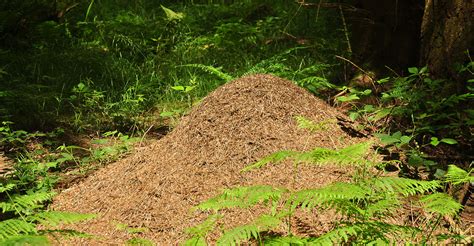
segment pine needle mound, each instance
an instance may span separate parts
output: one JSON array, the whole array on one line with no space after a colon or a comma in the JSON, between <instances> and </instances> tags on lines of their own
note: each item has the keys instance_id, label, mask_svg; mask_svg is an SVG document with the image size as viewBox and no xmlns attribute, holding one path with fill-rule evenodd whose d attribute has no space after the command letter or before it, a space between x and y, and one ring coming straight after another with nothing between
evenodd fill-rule
<instances>
[{"instance_id":1,"label":"pine needle mound","mask_svg":"<svg viewBox=\"0 0 474 246\"><path fill-rule=\"evenodd\" d=\"M74 226L75 229L97 235L93 244L123 244L124 240L136 237L151 239L160 245L174 245L186 239L185 228L195 225L206 217L206 213L191 210L193 206L219 193L222 189L246 185L268 185L298 189L321 186L335 181L347 179L351 170L347 167L325 166L299 166L295 176L295 170L291 163L271 165L260 170L241 173L242 168L278 150L308 150L316 147L341 148L365 140L350 136L339 127L336 117L345 118L338 111L291 82L271 75L251 75L230 82L211 93L183 119L173 132L151 145L138 150L130 156L98 171L79 184L64 191L56 198L53 205L53 209L100 214L100 218ZM259 214L259 210L238 212L229 212L227 219L230 225L244 224ZM321 125L321 129L311 131L297 127L296 116L302 116ZM335 218L319 218L315 220L301 217L301 221L325 226L323 222ZM147 228L135 234L116 223L126 224L130 228Z\"/></svg>"}]
</instances>

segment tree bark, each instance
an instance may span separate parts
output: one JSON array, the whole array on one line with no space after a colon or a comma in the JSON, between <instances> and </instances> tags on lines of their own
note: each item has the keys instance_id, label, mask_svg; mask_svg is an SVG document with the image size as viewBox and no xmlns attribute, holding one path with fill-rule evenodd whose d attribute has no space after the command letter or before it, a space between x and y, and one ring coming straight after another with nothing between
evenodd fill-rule
<instances>
[{"instance_id":1,"label":"tree bark","mask_svg":"<svg viewBox=\"0 0 474 246\"><path fill-rule=\"evenodd\" d=\"M472 51L472 45L474 42L473 26L474 4L474 0L425 0L425 8L421 28L421 42L420 63L421 67L427 65L432 75L439 78L452 78L462 83L465 78L459 75L455 68L455 64L465 64L469 58L465 51ZM458 84L457 89L460 89Z\"/></svg>"}]
</instances>

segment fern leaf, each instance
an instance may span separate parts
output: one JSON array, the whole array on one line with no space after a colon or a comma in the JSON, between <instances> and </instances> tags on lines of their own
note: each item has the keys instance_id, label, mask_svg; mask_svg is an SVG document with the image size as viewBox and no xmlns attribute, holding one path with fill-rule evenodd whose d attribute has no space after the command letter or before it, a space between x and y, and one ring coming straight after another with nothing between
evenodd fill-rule
<instances>
[{"instance_id":1,"label":"fern leaf","mask_svg":"<svg viewBox=\"0 0 474 246\"><path fill-rule=\"evenodd\" d=\"M450 196L444 193L435 193L433 194L427 195L420 199L420 201L426 211L439 214L443 216L447 215L448 216L455 216L462 207L462 205L456 201Z\"/></svg>"},{"instance_id":2,"label":"fern leaf","mask_svg":"<svg viewBox=\"0 0 474 246\"><path fill-rule=\"evenodd\" d=\"M367 219L368 218L381 217L392 214L392 212L396 210L400 205L400 201L397 196L389 195L386 196L379 200L369 204L365 209L364 213Z\"/></svg>"},{"instance_id":3,"label":"fern leaf","mask_svg":"<svg viewBox=\"0 0 474 246\"><path fill-rule=\"evenodd\" d=\"M447 173L445 174L445 178L446 182L449 182L455 185L466 183L474 183L474 176L471 175L473 169L472 169L468 172L460 168L455 165L449 165Z\"/></svg>"},{"instance_id":4,"label":"fern leaf","mask_svg":"<svg viewBox=\"0 0 474 246\"><path fill-rule=\"evenodd\" d=\"M92 214L84 214L68 212L56 211L47 211L43 212L37 213L28 217L28 221L29 220L33 222L38 222L43 225L47 226L51 226L53 227L62 224L68 224L82 221L91 219L96 217L96 215Z\"/></svg>"},{"instance_id":5,"label":"fern leaf","mask_svg":"<svg viewBox=\"0 0 474 246\"><path fill-rule=\"evenodd\" d=\"M308 245L329 245L340 244L344 242L350 242L354 244L366 245L381 244L394 244L395 239L398 241L406 239L409 240L411 235L420 231L419 229L413 227L401 226L379 222L371 222L368 221L359 223L345 225L337 228L311 241Z\"/></svg>"},{"instance_id":6,"label":"fern leaf","mask_svg":"<svg viewBox=\"0 0 474 246\"><path fill-rule=\"evenodd\" d=\"M209 216L205 221L200 224L193 227L187 229L186 232L187 233L193 236L203 237L204 236L209 232L213 230L217 222L221 217L222 219L222 215L216 214Z\"/></svg>"},{"instance_id":7,"label":"fern leaf","mask_svg":"<svg viewBox=\"0 0 474 246\"><path fill-rule=\"evenodd\" d=\"M307 245L308 243L308 239L304 238L301 238L293 236L286 236L284 237L274 237L266 238L264 241L263 245L268 246L288 246Z\"/></svg>"},{"instance_id":8,"label":"fern leaf","mask_svg":"<svg viewBox=\"0 0 474 246\"><path fill-rule=\"evenodd\" d=\"M4 240L0 240L0 245L7 246L29 245L49 245L50 243L47 237L46 236L34 235L20 235L18 236L11 237L9 238Z\"/></svg>"},{"instance_id":9,"label":"fern leaf","mask_svg":"<svg viewBox=\"0 0 474 246\"><path fill-rule=\"evenodd\" d=\"M180 245L185 246L207 246L207 243L204 237L200 236L196 236L187 240L182 244Z\"/></svg>"},{"instance_id":10,"label":"fern leaf","mask_svg":"<svg viewBox=\"0 0 474 246\"><path fill-rule=\"evenodd\" d=\"M14 196L9 203L10 203L17 209L21 211L28 211L39 207L41 207L37 205L50 200L54 197L55 193L49 192L38 192L30 194Z\"/></svg>"},{"instance_id":11,"label":"fern leaf","mask_svg":"<svg viewBox=\"0 0 474 246\"><path fill-rule=\"evenodd\" d=\"M319 205L328 205L333 207L337 207L338 201L347 200L358 200L363 199L367 197L369 191L360 186L356 184L338 182L322 188L316 189L310 189L299 191L294 193L288 201L292 210L299 206L302 208L307 208L311 209Z\"/></svg>"},{"instance_id":12,"label":"fern leaf","mask_svg":"<svg viewBox=\"0 0 474 246\"><path fill-rule=\"evenodd\" d=\"M263 158L255 163L248 166L242 169L241 172L245 172L263 167L271 163L276 164L286 159L293 157L299 153L295 151L289 151L285 150L283 151L279 151L272 154L268 156Z\"/></svg>"},{"instance_id":13,"label":"fern leaf","mask_svg":"<svg viewBox=\"0 0 474 246\"><path fill-rule=\"evenodd\" d=\"M260 237L260 232L269 230L279 226L282 222L279 216L263 215L258 218L252 223L247 225L236 227L224 233L218 240L217 245L239 245L243 242L247 241L252 238L259 239Z\"/></svg>"},{"instance_id":14,"label":"fern leaf","mask_svg":"<svg viewBox=\"0 0 474 246\"><path fill-rule=\"evenodd\" d=\"M233 77L223 72L218 68L214 68L216 67L200 64L187 64L185 65L181 65L184 67L192 67L201 69L204 71L217 76L218 77L226 81L229 81L233 79Z\"/></svg>"},{"instance_id":15,"label":"fern leaf","mask_svg":"<svg viewBox=\"0 0 474 246\"><path fill-rule=\"evenodd\" d=\"M17 186L16 185L16 184L11 183L7 183L6 185L0 183L0 193L1 193L5 192L10 191Z\"/></svg>"},{"instance_id":16,"label":"fern leaf","mask_svg":"<svg viewBox=\"0 0 474 246\"><path fill-rule=\"evenodd\" d=\"M398 193L404 196L414 195L436 190L441 187L441 183L435 180L433 181L422 181L404 178L396 177L382 177L380 178L376 178L371 180L373 187L376 191L380 191Z\"/></svg>"},{"instance_id":17,"label":"fern leaf","mask_svg":"<svg viewBox=\"0 0 474 246\"><path fill-rule=\"evenodd\" d=\"M217 211L221 209L228 208L238 207L243 208L249 207L256 204L261 202L276 201L280 199L283 194L288 191L285 189L276 188L269 186L254 186L250 187L239 187L231 189L226 190L220 195L216 197L210 199L198 205L196 208L202 210L213 210Z\"/></svg>"},{"instance_id":18,"label":"fern leaf","mask_svg":"<svg viewBox=\"0 0 474 246\"><path fill-rule=\"evenodd\" d=\"M4 240L9 238L23 234L36 233L36 226L33 224L29 222L23 220L15 219L10 219L8 220L0 221L0 240Z\"/></svg>"},{"instance_id":19,"label":"fern leaf","mask_svg":"<svg viewBox=\"0 0 474 246\"><path fill-rule=\"evenodd\" d=\"M363 143L357 144L338 150L334 150L323 148L316 148L310 151L301 153L299 152L286 150L277 152L270 155L253 164L246 167L241 171L244 172L263 167L271 163L276 164L286 159L292 159L296 162L300 162L316 164L326 164L330 163L334 164L347 165L366 162L365 156L372 142L365 142Z\"/></svg>"}]
</instances>

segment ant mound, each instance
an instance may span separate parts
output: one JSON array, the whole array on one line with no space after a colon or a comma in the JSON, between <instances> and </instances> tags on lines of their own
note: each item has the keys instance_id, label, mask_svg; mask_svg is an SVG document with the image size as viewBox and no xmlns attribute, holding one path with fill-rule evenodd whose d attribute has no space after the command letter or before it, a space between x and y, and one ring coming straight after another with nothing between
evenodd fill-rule
<instances>
[{"instance_id":1,"label":"ant mound","mask_svg":"<svg viewBox=\"0 0 474 246\"><path fill-rule=\"evenodd\" d=\"M151 239L160 245L174 245L187 239L185 229L202 222L208 213L191 210L194 206L218 194L225 188L249 185L268 185L298 189L317 187L336 181L349 179L350 167L300 165L296 168L289 162L273 165L254 171L242 173L241 169L268 155L280 150L291 150L302 151L320 147L336 149L366 140L351 136L343 130L337 120L346 118L335 109L291 82L271 75L251 75L230 82L211 93L183 119L177 127L165 137L150 145L137 150L131 155L96 172L82 182L64 191L56 197L53 205L53 209L98 214L99 218L67 227L99 236L92 239L73 239L92 244L123 244L124 240L136 237ZM243 224L256 217L260 210L242 210L237 213L228 212L230 225ZM325 219L316 217L300 219L306 233L311 233L305 224L319 223L319 228L310 230L327 230L330 225L321 223ZM313 131L299 127L296 119L299 115L321 127ZM140 234L133 234L130 228L135 228ZM294 229L298 234L298 225ZM335 218L325 218L329 221Z\"/></svg>"}]
</instances>

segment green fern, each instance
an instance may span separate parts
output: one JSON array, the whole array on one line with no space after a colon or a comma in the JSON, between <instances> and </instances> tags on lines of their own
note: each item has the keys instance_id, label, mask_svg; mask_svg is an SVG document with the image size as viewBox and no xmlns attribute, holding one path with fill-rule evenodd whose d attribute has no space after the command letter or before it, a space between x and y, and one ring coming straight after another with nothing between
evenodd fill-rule
<instances>
[{"instance_id":1,"label":"green fern","mask_svg":"<svg viewBox=\"0 0 474 246\"><path fill-rule=\"evenodd\" d=\"M69 212L55 211L46 211L37 213L27 218L32 222L37 222L41 224L46 226L51 227L57 226L61 224L69 224L78 222L95 218L97 216L93 214L85 214Z\"/></svg>"},{"instance_id":2,"label":"green fern","mask_svg":"<svg viewBox=\"0 0 474 246\"><path fill-rule=\"evenodd\" d=\"M316 207L320 205L325 205L328 207L336 207L337 203L334 202L345 200L358 200L365 199L369 193L369 191L360 186L356 184L338 182L319 189L309 189L295 192L289 199L288 202L292 210L298 207L303 208L311 209Z\"/></svg>"},{"instance_id":3,"label":"green fern","mask_svg":"<svg viewBox=\"0 0 474 246\"><path fill-rule=\"evenodd\" d=\"M245 242L253 238L256 239L260 239L260 232L269 230L278 227L282 223L281 219L281 215L279 216L263 215L258 218L252 223L245 225L236 227L230 230L225 232L217 241L217 245L241 245L242 242Z\"/></svg>"},{"instance_id":4,"label":"green fern","mask_svg":"<svg viewBox=\"0 0 474 246\"><path fill-rule=\"evenodd\" d=\"M430 192L434 191L439 188L441 188L441 182L435 180L433 181L423 181L404 178L396 177L379 177L381 178L376 178L370 181L369 180L369 184L374 187L374 192L388 192L397 193L406 196L425 193L426 192Z\"/></svg>"},{"instance_id":5,"label":"green fern","mask_svg":"<svg viewBox=\"0 0 474 246\"><path fill-rule=\"evenodd\" d=\"M443 187L444 182L438 181L423 181L397 177L383 177L366 175L351 182L337 182L318 189L309 189L293 192L285 189L268 186L239 187L225 191L220 195L200 204L197 208L203 210L217 210L237 207L242 208L247 208L259 203L267 204L271 201L272 209L270 214L263 215L254 222L234 228L225 232L218 242L219 245L235 245L245 242L253 238L266 245L314 245L355 244L373 245L396 244L404 242L413 242L412 238L422 230L412 227L385 223L381 220L394 214L401 205L404 197L424 195L419 201L427 212L439 214L438 219L432 228L439 226L439 218L444 215L453 216L461 209L461 205L446 194L435 192ZM282 223L281 218L292 215L298 209L312 209L323 210L332 209L342 216L339 225L329 232L317 238L298 238L291 235L279 237L261 238L261 232L271 230ZM296 164L303 163L337 163L344 164L353 163L374 164L364 159L372 143L368 142L350 146L340 150L334 150L318 148L308 152L284 151L277 152L241 170L246 171L265 166L271 163L277 163L287 159L292 159ZM455 167L450 167L446 176L446 181L461 183L471 181L470 173ZM194 245L203 245L205 236L201 234L193 239ZM431 236L427 236L424 240L428 242ZM363 169L367 166L360 165L359 168Z\"/></svg>"},{"instance_id":6,"label":"green fern","mask_svg":"<svg viewBox=\"0 0 474 246\"><path fill-rule=\"evenodd\" d=\"M327 120L316 123L310 120L303 116L296 116L295 119L297 121L298 127L303 129L307 129L312 132L322 131L327 130L329 124L333 124L337 121L331 120Z\"/></svg>"},{"instance_id":7,"label":"green fern","mask_svg":"<svg viewBox=\"0 0 474 246\"><path fill-rule=\"evenodd\" d=\"M376 245L385 244L390 245L395 244L395 241L409 240L411 235L412 235L421 231L417 228L406 226L401 226L380 222L372 222L367 221L360 223L349 224L342 226L340 226L321 236L310 241L307 245L332 245L350 242L357 245L371 245L378 244Z\"/></svg>"},{"instance_id":8,"label":"green fern","mask_svg":"<svg viewBox=\"0 0 474 246\"><path fill-rule=\"evenodd\" d=\"M366 159L365 156L372 142L365 142L363 143L357 144L338 150L332 150L324 148L316 148L308 152L304 152L290 151L286 150L277 152L266 157L257 162L242 169L242 172L245 172L263 167L271 163L276 164L287 159L292 159L297 163L301 162L305 163L320 164L335 164L346 165L362 163L366 163Z\"/></svg>"},{"instance_id":9,"label":"green fern","mask_svg":"<svg viewBox=\"0 0 474 246\"><path fill-rule=\"evenodd\" d=\"M0 183L0 193L7 192L13 190L14 187L15 189L16 185L12 183L8 183L5 185Z\"/></svg>"},{"instance_id":10,"label":"green fern","mask_svg":"<svg viewBox=\"0 0 474 246\"><path fill-rule=\"evenodd\" d=\"M245 172L263 167L271 163L276 164L289 158L295 156L299 153L295 151L278 151L268 156L263 158L255 163L246 167L241 170L241 172Z\"/></svg>"},{"instance_id":11,"label":"green fern","mask_svg":"<svg viewBox=\"0 0 474 246\"><path fill-rule=\"evenodd\" d=\"M429 212L438 214L442 216L453 216L457 214L462 207L462 205L456 201L450 196L444 193L435 193L433 194L427 195L421 198L420 201L426 211Z\"/></svg>"},{"instance_id":12,"label":"green fern","mask_svg":"<svg viewBox=\"0 0 474 246\"><path fill-rule=\"evenodd\" d=\"M474 171L471 168L469 172L467 172L460 168L455 165L449 165L447 173L445 175L445 181L451 183L455 185L457 185L465 183L474 183L474 177L470 174Z\"/></svg>"},{"instance_id":13,"label":"green fern","mask_svg":"<svg viewBox=\"0 0 474 246\"><path fill-rule=\"evenodd\" d=\"M1 245L6 246L30 245L50 245L49 241L47 237L42 235L22 235L20 236L14 236L4 240L0 240Z\"/></svg>"},{"instance_id":14,"label":"green fern","mask_svg":"<svg viewBox=\"0 0 474 246\"><path fill-rule=\"evenodd\" d=\"M304 245L308 245L310 239L306 238L301 238L293 236L278 236L276 237L270 237L265 239L263 243L263 245L268 246L293 246Z\"/></svg>"},{"instance_id":15,"label":"green fern","mask_svg":"<svg viewBox=\"0 0 474 246\"><path fill-rule=\"evenodd\" d=\"M10 201L0 203L0 207L3 212L12 211L17 214L22 213L26 213L30 212L35 209L42 207L41 204L52 199L56 193L48 192L38 192L27 195L15 195L11 197Z\"/></svg>"},{"instance_id":16,"label":"green fern","mask_svg":"<svg viewBox=\"0 0 474 246\"><path fill-rule=\"evenodd\" d=\"M5 240L10 238L20 236L18 235L25 234L36 233L36 225L24 220L18 219L7 219L9 220L0 221L0 244Z\"/></svg>"},{"instance_id":17,"label":"green fern","mask_svg":"<svg viewBox=\"0 0 474 246\"><path fill-rule=\"evenodd\" d=\"M207 245L205 238L206 234L214 229L217 222L223 216L218 214L214 214L214 215L209 216L205 221L200 224L193 227L187 229L185 232L193 237L189 239L183 243L183 245L188 246L192 246Z\"/></svg>"},{"instance_id":18,"label":"green fern","mask_svg":"<svg viewBox=\"0 0 474 246\"><path fill-rule=\"evenodd\" d=\"M285 189L276 188L269 186L253 186L251 187L239 187L231 189L226 190L220 195L216 197L210 199L198 205L196 208L202 210L214 210L216 211L227 208L237 208L235 207L245 208L249 207L261 202L266 203L270 201L276 202L281 198L283 194L288 191Z\"/></svg>"},{"instance_id":19,"label":"green fern","mask_svg":"<svg viewBox=\"0 0 474 246\"><path fill-rule=\"evenodd\" d=\"M215 68L215 67L202 64L187 64L185 65L181 65L184 67L192 67L202 69L202 70L211 74L215 75L221 79L226 80L224 81L229 81L235 78L223 72L218 68Z\"/></svg>"}]
</instances>

